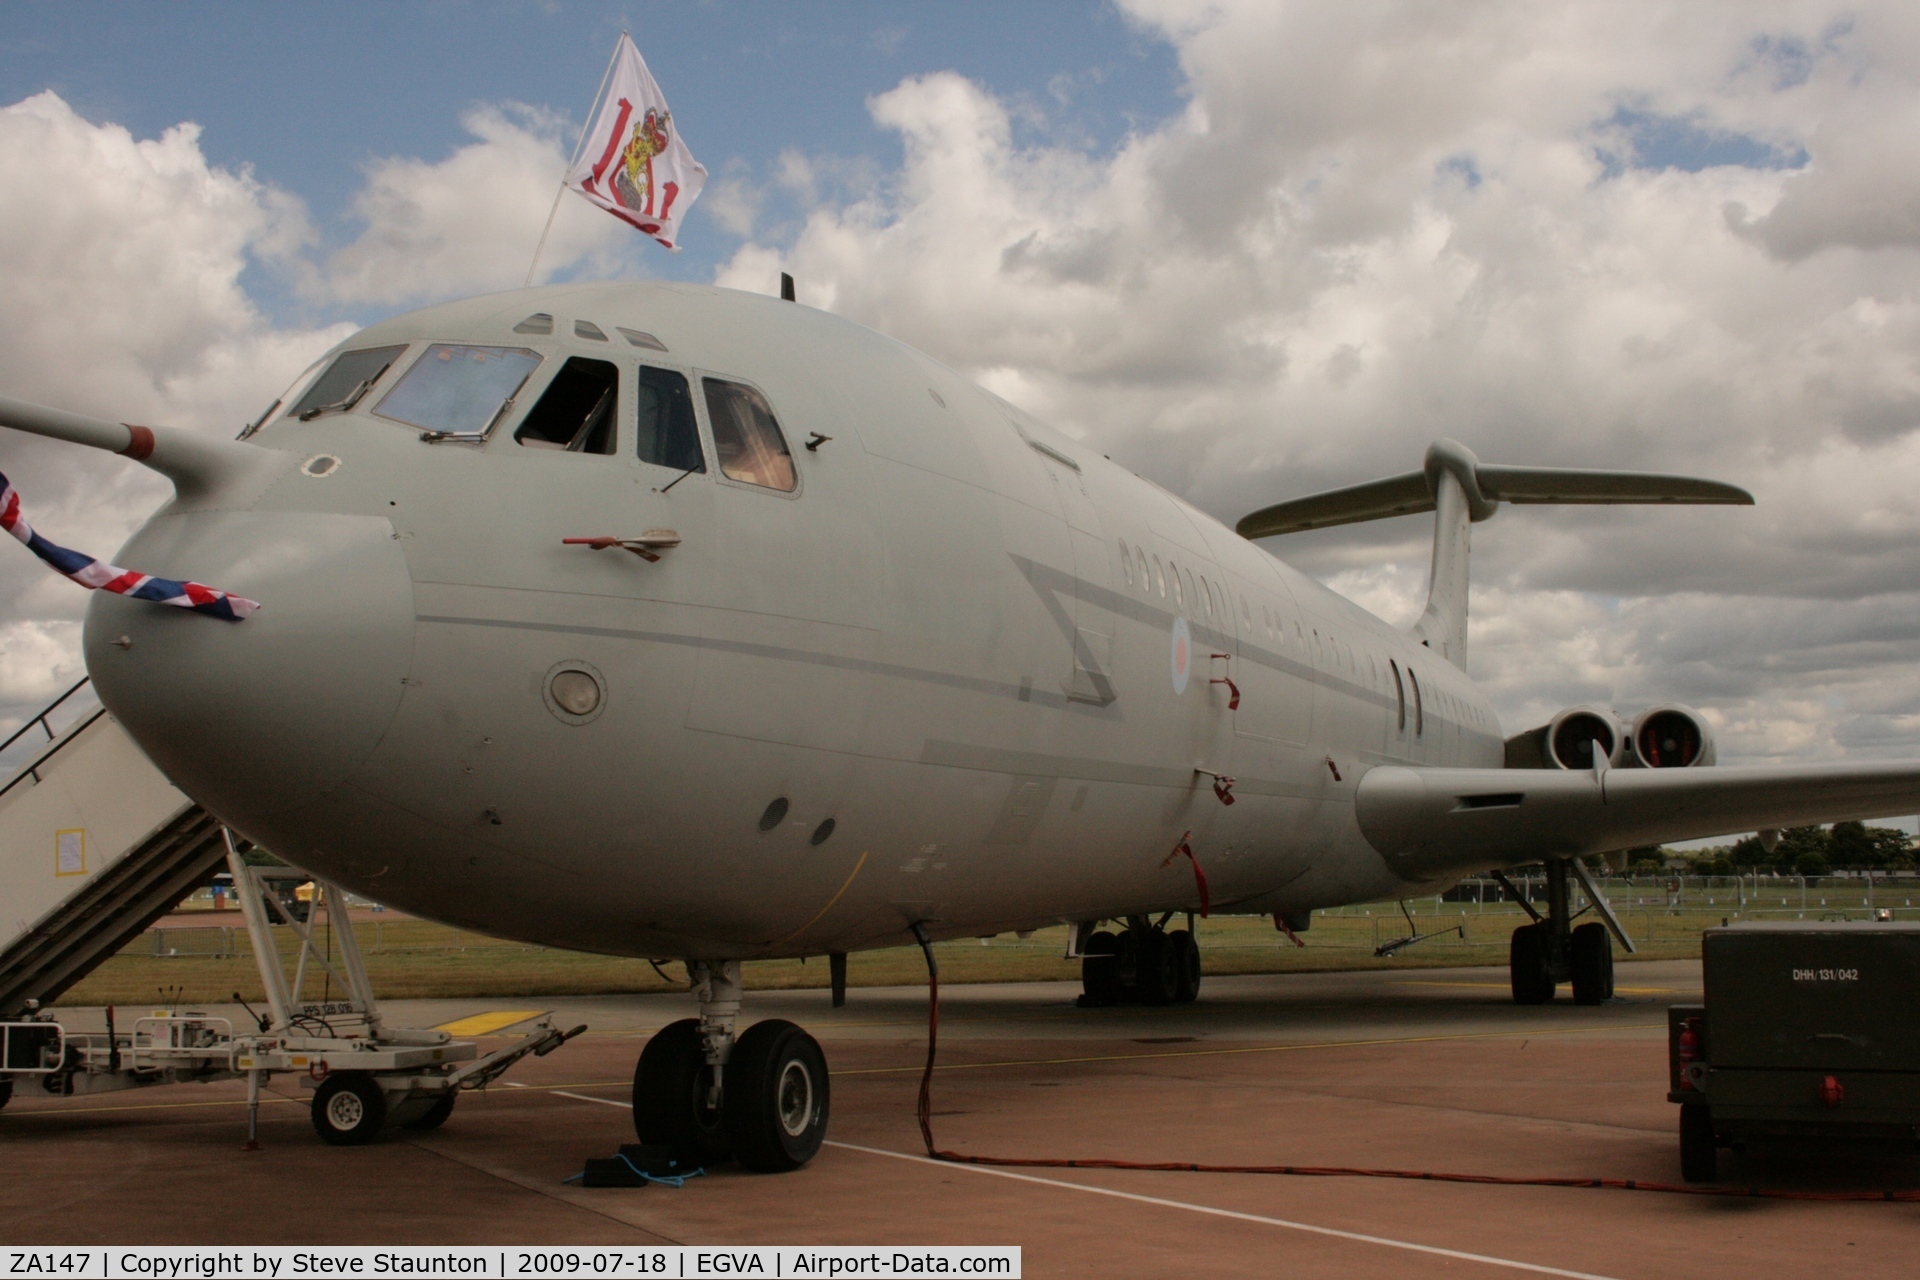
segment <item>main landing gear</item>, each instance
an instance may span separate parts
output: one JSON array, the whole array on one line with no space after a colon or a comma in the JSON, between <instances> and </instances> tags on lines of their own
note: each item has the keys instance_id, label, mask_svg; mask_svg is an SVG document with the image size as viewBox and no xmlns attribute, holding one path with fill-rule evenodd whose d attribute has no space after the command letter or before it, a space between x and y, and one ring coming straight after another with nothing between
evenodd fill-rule
<instances>
[{"instance_id":1,"label":"main landing gear","mask_svg":"<svg viewBox=\"0 0 1920 1280\"><path fill-rule=\"evenodd\" d=\"M1552 858L1545 862L1548 894L1547 913L1543 916L1501 871L1491 873L1532 918L1533 923L1517 928L1511 937L1509 966L1513 1001L1520 1004L1543 1004L1554 1000L1559 983L1570 982L1575 1004L1596 1005L1612 998L1614 989L1612 940L1617 935L1630 954L1634 949L1583 867L1570 858ZM1577 878L1589 903L1578 913L1571 911L1571 880ZM1590 908L1604 919L1575 926L1572 920Z\"/></svg>"},{"instance_id":2,"label":"main landing gear","mask_svg":"<svg viewBox=\"0 0 1920 1280\"><path fill-rule=\"evenodd\" d=\"M701 1016L672 1023L655 1034L641 1054L634 1075L633 1112L636 1135L642 1143L670 1145L681 1160L706 1166L734 1159L755 1172L780 1172L800 1167L813 1157L823 1141L829 1113L829 1072L818 1042L798 1025L779 1019L758 1022L735 1037L742 992L739 961L695 962L688 965Z\"/></svg>"},{"instance_id":3,"label":"main landing gear","mask_svg":"<svg viewBox=\"0 0 1920 1280\"><path fill-rule=\"evenodd\" d=\"M1083 1007L1112 1005L1131 1000L1151 1006L1194 1002L1201 984L1201 959L1193 931L1193 918L1189 913L1186 930L1167 931L1165 927L1173 913L1168 911L1155 923L1144 915L1129 917L1126 928L1118 934L1102 929L1088 935L1082 947L1083 994L1077 1002Z\"/></svg>"}]
</instances>

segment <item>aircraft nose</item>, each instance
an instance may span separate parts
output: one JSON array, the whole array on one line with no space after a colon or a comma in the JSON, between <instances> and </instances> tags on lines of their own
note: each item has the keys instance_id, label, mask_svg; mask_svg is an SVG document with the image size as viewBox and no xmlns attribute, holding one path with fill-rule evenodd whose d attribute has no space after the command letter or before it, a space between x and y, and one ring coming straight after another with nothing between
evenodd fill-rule
<instances>
[{"instance_id":1,"label":"aircraft nose","mask_svg":"<svg viewBox=\"0 0 1920 1280\"><path fill-rule=\"evenodd\" d=\"M371 755L396 710L412 658L414 618L411 578L391 524L377 517L309 513L201 511L159 515L138 532L116 559L150 574L194 579L261 602L261 610L242 622L228 622L175 608L97 591L89 605L83 639L86 662L103 703L173 782L205 807L237 825L310 802L341 782Z\"/></svg>"}]
</instances>

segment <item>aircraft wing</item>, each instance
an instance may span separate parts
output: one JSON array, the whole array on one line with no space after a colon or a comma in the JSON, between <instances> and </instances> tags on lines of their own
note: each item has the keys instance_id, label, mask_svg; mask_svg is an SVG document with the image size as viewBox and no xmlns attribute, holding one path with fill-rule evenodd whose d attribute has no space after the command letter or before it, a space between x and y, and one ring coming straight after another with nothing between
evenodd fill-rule
<instances>
[{"instance_id":1,"label":"aircraft wing","mask_svg":"<svg viewBox=\"0 0 1920 1280\"><path fill-rule=\"evenodd\" d=\"M1356 818L1365 837L1403 876L1419 878L1522 864L1548 856L1584 855L1747 831L1920 813L1920 760L1786 766L1755 766L1589 771L1375 767L1362 778L1355 793Z\"/></svg>"}]
</instances>

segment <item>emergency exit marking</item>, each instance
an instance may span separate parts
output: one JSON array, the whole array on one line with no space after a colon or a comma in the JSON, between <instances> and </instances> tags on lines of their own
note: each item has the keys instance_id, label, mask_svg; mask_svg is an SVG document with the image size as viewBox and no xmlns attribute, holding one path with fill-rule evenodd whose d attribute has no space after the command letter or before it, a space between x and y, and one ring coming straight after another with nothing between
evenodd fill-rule
<instances>
[{"instance_id":1,"label":"emergency exit marking","mask_svg":"<svg viewBox=\"0 0 1920 1280\"><path fill-rule=\"evenodd\" d=\"M85 874L85 829L71 829L56 831L56 876L73 876Z\"/></svg>"},{"instance_id":2,"label":"emergency exit marking","mask_svg":"<svg viewBox=\"0 0 1920 1280\"><path fill-rule=\"evenodd\" d=\"M1798 982L1852 982L1858 980L1858 969L1832 969L1828 968L1808 969L1796 969L1792 971L1793 981Z\"/></svg>"}]
</instances>

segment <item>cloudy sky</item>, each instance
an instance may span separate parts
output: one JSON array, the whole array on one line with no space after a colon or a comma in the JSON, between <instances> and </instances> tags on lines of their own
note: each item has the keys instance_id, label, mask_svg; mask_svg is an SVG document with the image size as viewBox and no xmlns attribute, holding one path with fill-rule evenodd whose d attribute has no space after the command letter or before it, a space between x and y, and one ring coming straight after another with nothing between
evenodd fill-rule
<instances>
[{"instance_id":1,"label":"cloudy sky","mask_svg":"<svg viewBox=\"0 0 1920 1280\"><path fill-rule=\"evenodd\" d=\"M1513 732L1572 702L1689 701L1713 719L1729 762L1920 754L1920 13L1911 3L1307 4L1230 0L1211 3L590 5L553 3L199 6L70 3L9 9L0 57L0 392L98 414L233 433L317 353L356 327L425 302L518 285L615 35L631 28L711 180L673 257L571 196L562 206L542 275L669 277L772 292L782 268L799 277L802 298L918 346L1228 521L1267 502L1416 467L1429 440L1451 435L1491 462L1690 471L1750 487L1756 509L1509 509L1477 528L1471 665ZM165 496L164 484L133 465L0 432L0 462L49 536L104 556ZM0 725L76 678L81 593L20 552L0 558ZM1423 600L1430 521L1414 517L1267 544L1390 620L1411 622Z\"/></svg>"}]
</instances>

